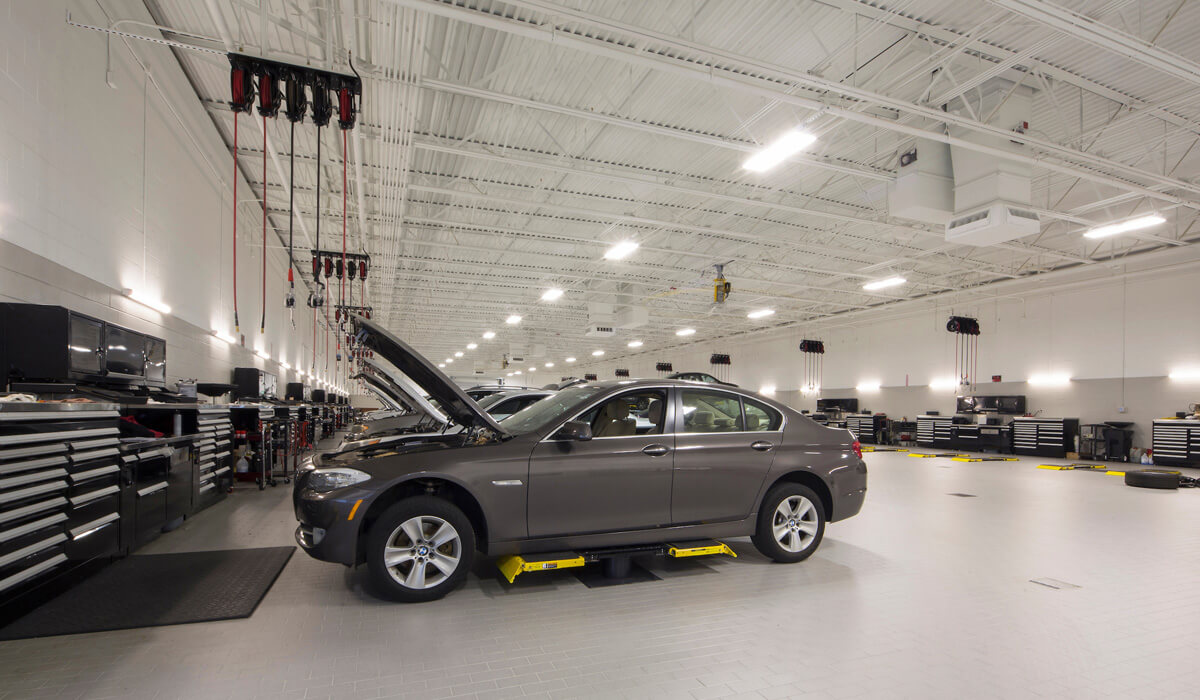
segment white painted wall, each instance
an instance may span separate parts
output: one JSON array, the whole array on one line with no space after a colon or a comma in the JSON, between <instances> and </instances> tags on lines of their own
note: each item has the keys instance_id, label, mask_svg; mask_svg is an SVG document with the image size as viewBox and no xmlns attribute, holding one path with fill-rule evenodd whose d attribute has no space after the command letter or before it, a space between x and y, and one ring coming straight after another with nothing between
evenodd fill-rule
<instances>
[{"instance_id":1,"label":"white painted wall","mask_svg":"<svg viewBox=\"0 0 1200 700\"><path fill-rule=\"evenodd\" d=\"M0 299L60 304L167 338L169 379L227 380L232 366L261 366L277 373L281 383L297 380L296 374L252 355L255 348L307 370L313 361L311 310L303 306L308 291L298 284L294 330L284 308L287 260L281 239L271 230L267 243L266 333L260 333L263 257L260 206L243 178L239 183L238 279L240 322L246 348L232 348L207 335L214 327L232 335L232 166L230 154L169 48L147 42L112 40L113 90L105 82L105 34L68 26L64 20L68 8L76 22L105 26L118 17L152 21L143 4L134 0L104 0L103 11L95 0L4 2L0 30L0 247ZM174 309L169 319L121 297L119 290L129 287L162 299ZM242 137L261 140L261 132L243 115ZM309 268L307 249L297 227L300 270ZM318 369L325 369L324 334L318 334Z\"/></svg>"}]
</instances>

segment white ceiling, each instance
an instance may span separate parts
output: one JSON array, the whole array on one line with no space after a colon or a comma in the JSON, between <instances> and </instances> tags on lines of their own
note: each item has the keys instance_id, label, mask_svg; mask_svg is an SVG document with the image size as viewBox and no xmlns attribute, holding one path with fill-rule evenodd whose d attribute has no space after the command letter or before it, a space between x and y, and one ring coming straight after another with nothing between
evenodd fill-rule
<instances>
[{"instance_id":1,"label":"white ceiling","mask_svg":"<svg viewBox=\"0 0 1200 700\"><path fill-rule=\"evenodd\" d=\"M1200 41L1200 3L1170 0L1047 3L1039 0L796 0L570 1L396 0L145 0L153 15L166 27L212 38L165 35L184 42L346 71L348 50L366 85L360 126L348 133L348 249L373 256L367 302L386 325L436 359L479 341L468 357L491 369L511 346L545 346L548 361L602 347L618 358L634 338L646 342L639 350L667 359L678 327L695 327L692 342L782 326L793 327L838 314L1082 264L1095 264L1153 248L1191 243L1200 202ZM997 74L1036 89L1030 123L1034 202L1043 219L1040 235L985 249L946 243L941 229L890 217L884 192L915 129L944 133L938 110ZM241 116L242 171L260 194L265 179L274 225L287 235L287 120L267 121L273 160L263 173L259 116ZM177 54L232 149L228 62L220 55L179 49ZM316 226L316 130L307 122L296 129L297 248L309 249ZM326 128L322 151L322 245L341 246L342 132ZM820 136L807 154L763 175L741 169L747 152L800 123ZM583 339L589 301L648 306L650 324L607 340ZM1168 221L1147 234L1095 241L1080 236L1085 227L1155 209ZM711 304L711 264L725 262L734 293L724 306ZM604 261L606 247L627 238L641 245L626 261ZM861 284L898 273L910 281L905 286L871 293ZM552 304L538 299L550 286L567 292ZM767 306L776 314L751 321L746 312ZM524 317L518 327L505 326L510 313Z\"/></svg>"}]
</instances>

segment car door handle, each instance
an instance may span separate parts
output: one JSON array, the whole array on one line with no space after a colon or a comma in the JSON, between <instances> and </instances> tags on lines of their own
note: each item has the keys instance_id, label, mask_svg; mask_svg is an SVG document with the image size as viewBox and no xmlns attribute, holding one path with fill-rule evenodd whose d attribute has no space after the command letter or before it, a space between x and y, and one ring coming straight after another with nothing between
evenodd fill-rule
<instances>
[{"instance_id":1,"label":"car door handle","mask_svg":"<svg viewBox=\"0 0 1200 700\"><path fill-rule=\"evenodd\" d=\"M764 452L769 451L773 448L773 444L769 442L765 441L756 441L751 444L750 447L755 450Z\"/></svg>"},{"instance_id":2,"label":"car door handle","mask_svg":"<svg viewBox=\"0 0 1200 700\"><path fill-rule=\"evenodd\" d=\"M670 452L670 448L664 445L658 444L653 444L647 446L642 449L643 453L654 457L666 455Z\"/></svg>"}]
</instances>

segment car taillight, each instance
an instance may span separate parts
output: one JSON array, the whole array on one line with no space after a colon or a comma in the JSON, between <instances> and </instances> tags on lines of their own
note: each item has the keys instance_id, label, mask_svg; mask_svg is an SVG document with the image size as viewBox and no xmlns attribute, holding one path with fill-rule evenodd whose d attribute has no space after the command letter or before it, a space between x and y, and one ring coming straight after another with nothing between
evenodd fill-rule
<instances>
[{"instance_id":1,"label":"car taillight","mask_svg":"<svg viewBox=\"0 0 1200 700\"><path fill-rule=\"evenodd\" d=\"M855 440L852 445L852 449L858 458L862 459L863 455L860 441Z\"/></svg>"}]
</instances>

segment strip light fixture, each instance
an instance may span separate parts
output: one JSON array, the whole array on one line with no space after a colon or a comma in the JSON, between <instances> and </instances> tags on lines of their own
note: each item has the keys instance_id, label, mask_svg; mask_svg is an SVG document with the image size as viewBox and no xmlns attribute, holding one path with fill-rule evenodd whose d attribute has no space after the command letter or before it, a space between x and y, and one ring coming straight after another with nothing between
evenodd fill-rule
<instances>
[{"instance_id":1,"label":"strip light fixture","mask_svg":"<svg viewBox=\"0 0 1200 700\"><path fill-rule=\"evenodd\" d=\"M682 328L675 332L676 335L682 337L693 335L697 331L693 328Z\"/></svg>"},{"instance_id":2,"label":"strip light fixture","mask_svg":"<svg viewBox=\"0 0 1200 700\"><path fill-rule=\"evenodd\" d=\"M254 354L264 360L271 360L270 355L261 349L256 349Z\"/></svg>"},{"instance_id":3,"label":"strip light fixture","mask_svg":"<svg viewBox=\"0 0 1200 700\"><path fill-rule=\"evenodd\" d=\"M626 347L633 348L637 348L643 346L643 341L637 340L633 340L628 343Z\"/></svg>"},{"instance_id":4,"label":"strip light fixture","mask_svg":"<svg viewBox=\"0 0 1200 700\"><path fill-rule=\"evenodd\" d=\"M172 309L171 307L160 300L152 299L133 289L125 288L122 291L125 296L138 303L164 314L170 314Z\"/></svg>"},{"instance_id":5,"label":"strip light fixture","mask_svg":"<svg viewBox=\"0 0 1200 700\"><path fill-rule=\"evenodd\" d=\"M930 381L929 388L933 390L946 390L954 388L958 386L957 381L951 377L943 377L939 378L936 378Z\"/></svg>"},{"instance_id":6,"label":"strip light fixture","mask_svg":"<svg viewBox=\"0 0 1200 700\"><path fill-rule=\"evenodd\" d=\"M216 329L211 329L211 335L222 341L232 345L238 343L237 339L226 333Z\"/></svg>"},{"instance_id":7,"label":"strip light fixture","mask_svg":"<svg viewBox=\"0 0 1200 700\"><path fill-rule=\"evenodd\" d=\"M559 288L549 288L541 296L541 301L554 301L560 298L564 295L564 291Z\"/></svg>"},{"instance_id":8,"label":"strip light fixture","mask_svg":"<svg viewBox=\"0 0 1200 700\"><path fill-rule=\"evenodd\" d=\"M598 350L594 350L591 354L596 357L602 356L605 354L605 350L596 349Z\"/></svg>"},{"instance_id":9,"label":"strip light fixture","mask_svg":"<svg viewBox=\"0 0 1200 700\"><path fill-rule=\"evenodd\" d=\"M862 287L864 290L871 291L894 287L905 284L908 281L902 277L897 276L865 283Z\"/></svg>"},{"instance_id":10,"label":"strip light fixture","mask_svg":"<svg viewBox=\"0 0 1200 700\"><path fill-rule=\"evenodd\" d=\"M520 323L523 318L519 315L513 314L506 318L505 323L511 325L515 325Z\"/></svg>"},{"instance_id":11,"label":"strip light fixture","mask_svg":"<svg viewBox=\"0 0 1200 700\"><path fill-rule=\"evenodd\" d=\"M773 309L766 308L752 311L747 314L747 317L751 319L758 319L766 317L774 314L775 312Z\"/></svg>"},{"instance_id":12,"label":"strip light fixture","mask_svg":"<svg viewBox=\"0 0 1200 700\"><path fill-rule=\"evenodd\" d=\"M744 162L742 168L754 172L764 172L777 166L790 157L811 145L816 141L816 136L810 132L800 129L793 129L761 149Z\"/></svg>"},{"instance_id":13,"label":"strip light fixture","mask_svg":"<svg viewBox=\"0 0 1200 700\"><path fill-rule=\"evenodd\" d=\"M479 344L475 343L470 343L466 345L467 350L473 350L477 348Z\"/></svg>"},{"instance_id":14,"label":"strip light fixture","mask_svg":"<svg viewBox=\"0 0 1200 700\"><path fill-rule=\"evenodd\" d=\"M489 340L495 338L496 333L490 330L483 333L482 337Z\"/></svg>"},{"instance_id":15,"label":"strip light fixture","mask_svg":"<svg viewBox=\"0 0 1200 700\"><path fill-rule=\"evenodd\" d=\"M1165 223L1166 219L1158 213L1152 213L1121 222L1106 225L1090 229L1083 235L1087 238L1096 239L1109 237L1132 231L1153 227Z\"/></svg>"},{"instance_id":16,"label":"strip light fixture","mask_svg":"<svg viewBox=\"0 0 1200 700\"><path fill-rule=\"evenodd\" d=\"M632 254L639 246L638 242L627 240L615 244L606 251L603 257L608 260L620 260L625 258Z\"/></svg>"},{"instance_id":17,"label":"strip light fixture","mask_svg":"<svg viewBox=\"0 0 1200 700\"><path fill-rule=\"evenodd\" d=\"M565 362L569 363L573 363L577 361L575 357L567 357L566 359L565 357Z\"/></svg>"},{"instance_id":18,"label":"strip light fixture","mask_svg":"<svg viewBox=\"0 0 1200 700\"><path fill-rule=\"evenodd\" d=\"M860 392L878 392L882 385L877 381L873 382L867 381L865 382L861 382L856 386L856 390Z\"/></svg>"},{"instance_id":19,"label":"strip light fixture","mask_svg":"<svg viewBox=\"0 0 1200 700\"><path fill-rule=\"evenodd\" d=\"M1168 376L1171 380L1180 381L1200 381L1200 368L1179 368L1171 371Z\"/></svg>"}]
</instances>

